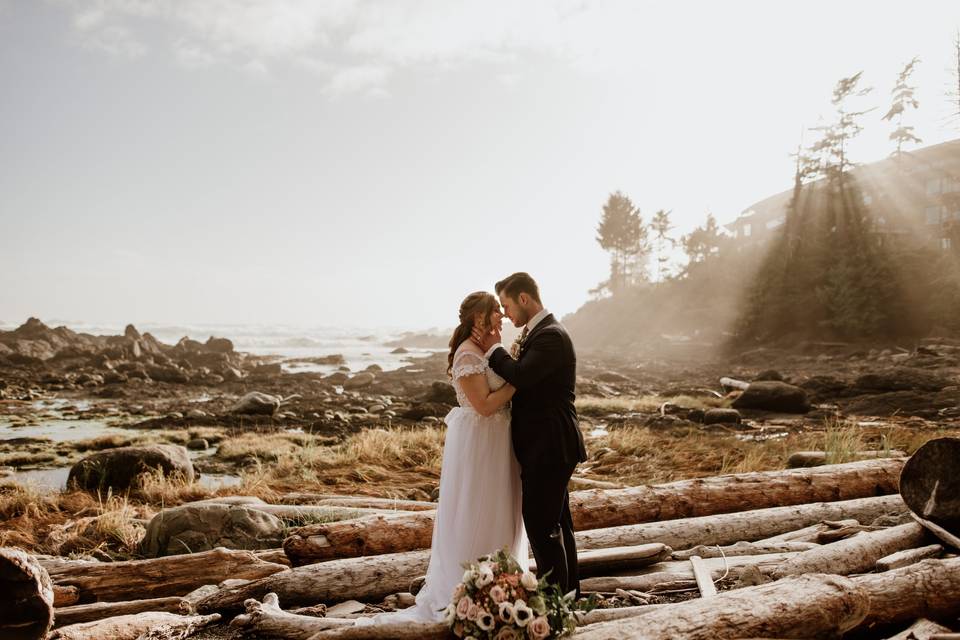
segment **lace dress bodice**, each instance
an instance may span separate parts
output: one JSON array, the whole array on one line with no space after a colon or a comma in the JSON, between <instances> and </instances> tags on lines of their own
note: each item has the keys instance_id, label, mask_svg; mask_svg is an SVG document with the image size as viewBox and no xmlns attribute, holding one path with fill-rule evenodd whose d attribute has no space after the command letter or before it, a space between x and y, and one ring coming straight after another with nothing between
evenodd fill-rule
<instances>
[{"instance_id":1,"label":"lace dress bodice","mask_svg":"<svg viewBox=\"0 0 960 640\"><path fill-rule=\"evenodd\" d=\"M484 374L491 391L497 391L507 382L492 370L484 357L470 350L462 349L455 354L452 370L453 384L460 407L473 409L460 384L460 379L469 375Z\"/></svg>"}]
</instances>

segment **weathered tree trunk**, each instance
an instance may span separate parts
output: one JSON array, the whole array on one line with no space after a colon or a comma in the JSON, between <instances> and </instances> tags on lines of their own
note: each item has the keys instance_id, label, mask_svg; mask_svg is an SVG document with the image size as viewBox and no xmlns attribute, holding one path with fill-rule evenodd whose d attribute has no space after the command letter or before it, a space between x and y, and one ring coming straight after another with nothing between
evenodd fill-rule
<instances>
[{"instance_id":1,"label":"weathered tree trunk","mask_svg":"<svg viewBox=\"0 0 960 640\"><path fill-rule=\"evenodd\" d=\"M889 640L929 640L930 636L939 633L949 633L950 629L929 620L923 619L919 619L915 623L905 630L888 639Z\"/></svg>"},{"instance_id":2,"label":"weathered tree trunk","mask_svg":"<svg viewBox=\"0 0 960 640\"><path fill-rule=\"evenodd\" d=\"M871 625L907 622L921 617L948 620L956 618L960 613L960 557L940 560L928 559L909 566L881 573L857 576L854 581L865 590L870 599L870 613L864 624Z\"/></svg>"},{"instance_id":3,"label":"weathered tree trunk","mask_svg":"<svg viewBox=\"0 0 960 640\"><path fill-rule=\"evenodd\" d=\"M787 466L791 468L819 466L827 463L827 453L823 451L797 451L789 456ZM908 453L898 450L881 451L871 450L869 451L858 451L853 453L853 457L858 460L864 460L884 458L905 458Z\"/></svg>"},{"instance_id":4,"label":"weathered tree trunk","mask_svg":"<svg viewBox=\"0 0 960 640\"><path fill-rule=\"evenodd\" d=\"M247 598L259 599L274 591L285 604L314 604L327 601L350 599L365 600L378 599L394 593L410 590L410 584L425 572L429 562L430 550L420 550L407 553L344 559L303 566L237 587L224 589L200 601L196 606L199 612L222 611L236 611ZM604 571L634 569L657 563L669 557L672 549L657 543L630 547L585 551L579 554L579 567L584 576ZM536 571L535 562L531 561L531 570Z\"/></svg>"},{"instance_id":5,"label":"weathered tree trunk","mask_svg":"<svg viewBox=\"0 0 960 640\"><path fill-rule=\"evenodd\" d=\"M694 585L695 575L690 562L679 561L658 563L629 576L607 576L581 579L581 591L589 592L613 593L618 589L648 592L655 592L667 587L674 588L681 582ZM797 554L782 553L757 556L743 556L724 559L720 558L703 559L703 563L710 572L713 581L725 576L731 579L736 579L748 568L753 568L766 573Z\"/></svg>"},{"instance_id":6,"label":"weathered tree trunk","mask_svg":"<svg viewBox=\"0 0 960 640\"><path fill-rule=\"evenodd\" d=\"M405 500L397 500L385 498L365 497L331 497L319 500L315 504L322 506L335 506L355 508L370 508L394 511L431 511L437 509L437 504L432 502Z\"/></svg>"},{"instance_id":7,"label":"weathered tree trunk","mask_svg":"<svg viewBox=\"0 0 960 640\"><path fill-rule=\"evenodd\" d=\"M943 547L937 543L925 546L896 552L880 559L876 563L876 571L887 571L904 567L924 559L938 557L943 551Z\"/></svg>"},{"instance_id":8,"label":"weathered tree trunk","mask_svg":"<svg viewBox=\"0 0 960 640\"><path fill-rule=\"evenodd\" d=\"M144 560L137 560L107 563L95 562L50 562L48 570L53 581L60 586L74 586L79 589L81 602L104 601L116 602L137 599L183 595L202 585L220 582L228 578L255 579L290 570L285 566L261 561L248 551L219 548L204 552Z\"/></svg>"},{"instance_id":9,"label":"weathered tree trunk","mask_svg":"<svg viewBox=\"0 0 960 640\"><path fill-rule=\"evenodd\" d=\"M36 559L19 549L0 547L0 619L0 637L13 640L33 640L45 637L53 622L53 611L54 593L53 586L47 572Z\"/></svg>"},{"instance_id":10,"label":"weathered tree trunk","mask_svg":"<svg viewBox=\"0 0 960 640\"><path fill-rule=\"evenodd\" d=\"M774 536L769 537L757 542L761 544L783 542L811 542L820 544L820 537L823 533L849 527L859 526L860 522L855 518L837 520L824 520L813 525ZM900 499L898 502L903 513L907 510L906 506Z\"/></svg>"},{"instance_id":11,"label":"weathered tree trunk","mask_svg":"<svg viewBox=\"0 0 960 640\"><path fill-rule=\"evenodd\" d=\"M338 629L320 632L310 637L309 640L448 640L453 636L447 625L440 623L407 623L387 624L368 627L345 627Z\"/></svg>"},{"instance_id":12,"label":"weathered tree trunk","mask_svg":"<svg viewBox=\"0 0 960 640\"><path fill-rule=\"evenodd\" d=\"M847 577L824 575L807 575L795 577L764 585L723 592L712 598L693 600L667 607L642 616L587 626L578 631L575 637L585 640L620 640L626 637L647 640L672 640L678 638L689 640L725 640L748 637L811 638L841 633L856 627L868 614L870 601L866 593Z\"/></svg>"},{"instance_id":13,"label":"weathered tree trunk","mask_svg":"<svg viewBox=\"0 0 960 640\"><path fill-rule=\"evenodd\" d=\"M197 610L202 613L217 611L238 611L247 598L263 599L267 593L275 592L286 605L300 605L349 599L378 600L393 593L409 590L410 582L425 573L429 562L429 550L421 550L406 553L338 560L298 567L235 587L225 588L197 602Z\"/></svg>"},{"instance_id":14,"label":"weathered tree trunk","mask_svg":"<svg viewBox=\"0 0 960 640\"><path fill-rule=\"evenodd\" d=\"M700 544L721 545L761 539L777 534L791 531L826 520L849 518L870 521L884 514L904 512L906 508L899 495L892 495L846 501L769 508L733 513L665 521L578 532L576 536L578 549L601 548L660 542L676 549L683 549Z\"/></svg>"},{"instance_id":15,"label":"weathered tree trunk","mask_svg":"<svg viewBox=\"0 0 960 640\"><path fill-rule=\"evenodd\" d=\"M694 556L698 556L702 558L712 558L750 556L777 553L784 553L806 551L818 547L818 544L809 542L788 542L774 543L746 542L742 541L735 544L722 546L714 545L698 545L689 549L673 552L670 557L674 560L687 560Z\"/></svg>"},{"instance_id":16,"label":"weathered tree trunk","mask_svg":"<svg viewBox=\"0 0 960 640\"><path fill-rule=\"evenodd\" d=\"M149 612L110 618L93 622L70 625L56 630L49 636L51 640L136 640L160 626L159 632L164 635L151 635L151 639L186 637L191 633L220 619L220 615L202 616L181 616L176 614L161 612Z\"/></svg>"},{"instance_id":17,"label":"weathered tree trunk","mask_svg":"<svg viewBox=\"0 0 960 640\"><path fill-rule=\"evenodd\" d=\"M651 486L573 492L570 500L575 529L586 530L640 523L710 515L777 506L804 504L819 501L836 501L896 493L902 459L882 459L804 469L726 475ZM356 520L305 526L295 530L284 543L284 549L295 565L339 558L400 552L428 547L431 540L434 516L431 511L395 516L374 516Z\"/></svg>"},{"instance_id":18,"label":"weathered tree trunk","mask_svg":"<svg viewBox=\"0 0 960 640\"><path fill-rule=\"evenodd\" d=\"M244 604L247 613L236 616L229 626L243 635L256 638L265 637L277 637L289 640L305 640L320 631L342 626L353 626L353 620L299 615L285 611L280 608L277 594L267 593L261 602L249 598Z\"/></svg>"},{"instance_id":19,"label":"weathered tree trunk","mask_svg":"<svg viewBox=\"0 0 960 640\"><path fill-rule=\"evenodd\" d=\"M928 536L924 528L916 523L910 523L879 531L864 532L850 538L801 553L786 561L771 572L772 577L778 578L808 573L829 573L843 575L866 572L873 570L878 560L895 552L916 547L922 545Z\"/></svg>"},{"instance_id":20,"label":"weathered tree trunk","mask_svg":"<svg viewBox=\"0 0 960 640\"><path fill-rule=\"evenodd\" d=\"M55 609L55 626L60 627L99 620L112 617L148 612L166 612L182 614L189 611L190 605L182 597L175 597L156 598L123 602L98 602L59 608Z\"/></svg>"}]
</instances>

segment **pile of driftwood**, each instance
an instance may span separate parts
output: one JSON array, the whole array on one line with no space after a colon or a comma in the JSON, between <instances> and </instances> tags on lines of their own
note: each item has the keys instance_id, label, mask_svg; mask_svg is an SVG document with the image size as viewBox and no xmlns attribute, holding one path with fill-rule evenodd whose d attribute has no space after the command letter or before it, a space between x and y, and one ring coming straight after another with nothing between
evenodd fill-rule
<instances>
[{"instance_id":1,"label":"pile of driftwood","mask_svg":"<svg viewBox=\"0 0 960 640\"><path fill-rule=\"evenodd\" d=\"M735 474L649 486L575 492L571 494L584 591L614 596L623 606L586 613L576 635L583 638L820 638L856 631L857 637L949 638L960 614L960 563L949 528L959 492L952 482L913 464L914 459L880 459L782 471ZM413 601L410 592L427 567L434 512L410 503L412 510L302 527L293 531L281 549L255 552L223 549L155 559L107 563L35 557L7 549L0 556L0 592L15 594L0 605L0 638L45 638L80 640L101 638L185 638L208 625L231 619L231 628L250 637L324 640L328 638L447 638L444 625L353 627L353 620L372 604L403 606ZM674 604L646 604L660 595L685 591L697 597ZM911 495L899 491L904 466L912 468ZM925 524L941 531L944 540L932 534Z\"/></svg>"}]
</instances>

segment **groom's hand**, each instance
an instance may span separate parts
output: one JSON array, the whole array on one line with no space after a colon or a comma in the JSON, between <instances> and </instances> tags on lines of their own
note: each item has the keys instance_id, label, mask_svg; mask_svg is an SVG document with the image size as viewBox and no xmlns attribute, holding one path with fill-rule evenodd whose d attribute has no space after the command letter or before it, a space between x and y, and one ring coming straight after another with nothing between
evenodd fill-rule
<instances>
[{"instance_id":1,"label":"groom's hand","mask_svg":"<svg viewBox=\"0 0 960 640\"><path fill-rule=\"evenodd\" d=\"M472 341L485 353L494 345L501 342L501 333L499 329L494 328L489 331L485 332L475 327L472 332Z\"/></svg>"}]
</instances>

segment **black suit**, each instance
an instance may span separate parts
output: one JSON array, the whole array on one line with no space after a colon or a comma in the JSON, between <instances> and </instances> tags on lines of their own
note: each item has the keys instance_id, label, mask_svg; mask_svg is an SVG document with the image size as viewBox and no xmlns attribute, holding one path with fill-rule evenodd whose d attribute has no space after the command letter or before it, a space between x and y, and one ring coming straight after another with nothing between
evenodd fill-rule
<instances>
[{"instance_id":1,"label":"black suit","mask_svg":"<svg viewBox=\"0 0 960 640\"><path fill-rule=\"evenodd\" d=\"M497 348L489 358L491 369L518 389L512 400L512 436L514 451L521 468L524 522L540 575L550 570L550 581L559 585L565 594L573 589L579 594L577 555L567 489L567 484L577 464L587 459L584 443L579 427L575 406L576 354L568 334L552 315L546 315L528 334L515 361L504 348Z\"/></svg>"}]
</instances>

